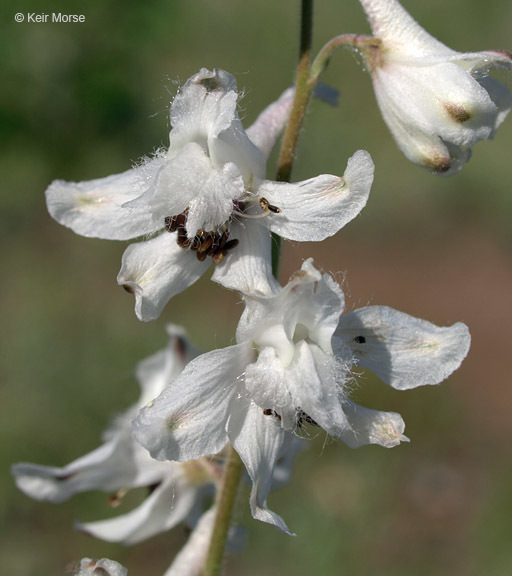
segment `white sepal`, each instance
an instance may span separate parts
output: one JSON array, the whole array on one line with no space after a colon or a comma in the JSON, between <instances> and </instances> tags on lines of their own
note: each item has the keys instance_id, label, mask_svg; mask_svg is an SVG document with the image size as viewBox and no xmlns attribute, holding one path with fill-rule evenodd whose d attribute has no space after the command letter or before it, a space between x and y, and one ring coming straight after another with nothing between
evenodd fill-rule
<instances>
[{"instance_id":1,"label":"white sepal","mask_svg":"<svg viewBox=\"0 0 512 576\"><path fill-rule=\"evenodd\" d=\"M358 215L367 202L374 174L374 164L368 152L359 150L350 158L343 178L330 175L323 175L304 181L292 184L266 181L258 188L258 195L280 210L279 213L268 213L269 227L272 231L289 240L308 241L320 241L333 235Z\"/></svg>"},{"instance_id":2,"label":"white sepal","mask_svg":"<svg viewBox=\"0 0 512 576\"><path fill-rule=\"evenodd\" d=\"M166 303L175 295L180 293L197 281L210 265L208 261L199 262L194 252L181 248L176 241L176 234L165 232L150 240L130 245L125 251L123 255L121 268L117 278L118 284L124 287L135 296L135 313L140 320L147 321L158 318Z\"/></svg>"},{"instance_id":3,"label":"white sepal","mask_svg":"<svg viewBox=\"0 0 512 576\"><path fill-rule=\"evenodd\" d=\"M424 385L437 385L458 368L468 352L470 344L470 336L467 326L460 322L448 327L441 327L385 306L368 306L342 316L335 335L350 349L358 364L373 371L386 383L399 390L409 389Z\"/></svg>"}]
</instances>

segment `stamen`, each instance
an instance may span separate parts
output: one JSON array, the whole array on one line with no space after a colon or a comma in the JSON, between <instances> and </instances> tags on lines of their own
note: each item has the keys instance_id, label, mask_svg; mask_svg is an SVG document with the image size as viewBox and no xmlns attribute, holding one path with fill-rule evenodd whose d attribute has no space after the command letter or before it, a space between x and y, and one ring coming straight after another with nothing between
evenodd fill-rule
<instances>
[{"instance_id":1,"label":"stamen","mask_svg":"<svg viewBox=\"0 0 512 576\"><path fill-rule=\"evenodd\" d=\"M278 214L281 213L281 209L278 207L269 203L268 200L262 197L259 202L260 204L261 209L265 212L270 212Z\"/></svg>"}]
</instances>

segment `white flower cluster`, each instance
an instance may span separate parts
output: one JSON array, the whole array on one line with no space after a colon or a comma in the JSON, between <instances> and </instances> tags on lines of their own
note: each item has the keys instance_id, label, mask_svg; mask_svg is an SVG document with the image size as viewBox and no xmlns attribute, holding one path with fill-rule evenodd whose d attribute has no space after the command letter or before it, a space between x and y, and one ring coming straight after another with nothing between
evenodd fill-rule
<instances>
[{"instance_id":1,"label":"white flower cluster","mask_svg":"<svg viewBox=\"0 0 512 576\"><path fill-rule=\"evenodd\" d=\"M343 176L321 175L294 184L267 180L266 162L289 118L296 91L290 87L245 131L237 112L238 93L235 78L225 71L203 69L188 80L171 103L169 148L122 174L80 183L53 181L46 193L48 211L58 222L85 236L119 240L139 240L126 249L117 281L135 296L135 313L142 321L157 319L168 301L194 283L213 264L213 280L242 294L244 305L234 345L199 355L192 350L179 330L171 327L169 347L139 365L137 372L142 391L140 402L115 421L98 449L60 469L20 463L13 470L19 488L34 498L58 502L84 490L101 489L121 497L128 488L148 487L148 497L132 512L110 520L77 525L82 530L102 539L132 544L186 521L195 529L167 576L195 575L201 571L213 528L215 509L203 510L203 497L214 492L222 467L220 456L229 444L238 452L252 482L250 505L254 517L289 533L286 522L266 505L270 488L288 478L299 438L307 426L319 427L352 448L374 443L389 448L407 440L401 415L358 406L349 397L355 366L371 370L385 383L400 391L441 382L460 366L470 347L470 333L463 323L443 328L384 306L370 306L345 313L344 293L335 281L307 260L283 287L272 274L271 233L296 241L320 241L333 235L360 213L368 198L375 168L368 152L359 150L348 159ZM509 54L498 52L457 54L429 35L405 11L396 0L361 0L376 40L363 48L383 116L403 153L414 162L446 175L459 170L476 142L491 137L510 109L511 93L486 73L493 67L512 68ZM83 559L79 574L125 574L124 568L108 560Z\"/></svg>"}]
</instances>

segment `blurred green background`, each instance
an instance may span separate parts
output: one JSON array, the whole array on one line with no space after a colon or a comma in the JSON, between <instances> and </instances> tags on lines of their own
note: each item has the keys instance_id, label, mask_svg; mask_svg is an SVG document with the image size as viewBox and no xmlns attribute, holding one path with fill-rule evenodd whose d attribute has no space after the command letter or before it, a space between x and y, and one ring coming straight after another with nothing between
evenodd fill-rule
<instances>
[{"instance_id":1,"label":"blurred green background","mask_svg":"<svg viewBox=\"0 0 512 576\"><path fill-rule=\"evenodd\" d=\"M221 67L235 74L244 95L240 110L246 126L294 80L300 1L256 2L194 0L106 1L4 1L0 9L1 85L0 91L2 283L1 373L3 386L0 443L2 468L0 557L2 573L20 576L64 574L68 564L84 556L117 558L134 575L159 576L186 538L182 528L131 548L107 544L73 532L73 520L91 521L111 515L104 493L81 494L62 506L35 502L17 491L8 471L11 464L21 460L61 466L96 447L109 418L137 399L138 391L132 372L136 362L165 345L165 322L185 324L193 341L206 350L231 343L242 307L238 298L205 279L172 301L158 321L144 325L135 319L132 299L115 282L125 244L81 238L52 221L45 209L44 190L53 179L84 180L120 172L168 141L168 107L177 86L202 67ZM472 161L453 179L438 178L408 163L396 148L379 115L367 73L349 52L338 52L323 79L342 93L338 109L314 101L306 121L294 176L297 180L323 173L343 174L347 157L360 147L370 150L376 165L376 177L368 207L336 237L321 244L286 244L282 272L283 280L309 256L343 283L349 309L370 304L386 304L445 326L459 320L468 323L473 337L471 353L459 371L440 387L397 393L365 374L354 394L357 401L370 407L402 413L412 442L389 451L375 446L353 451L319 433L298 461L293 483L270 496L270 504L299 536L292 539L248 518L246 498L241 519L248 531L246 552L229 560L226 575L264 575L503 575L512 573L511 524L512 496L510 354L511 304L512 122L509 118L492 142L477 144ZM504 0L410 0L404 4L432 34L459 51L511 47L512 2ZM324 0L316 3L315 49L340 32L369 32L357 0ZM85 14L85 24L15 23L16 12ZM130 499L114 512L129 509Z\"/></svg>"}]
</instances>

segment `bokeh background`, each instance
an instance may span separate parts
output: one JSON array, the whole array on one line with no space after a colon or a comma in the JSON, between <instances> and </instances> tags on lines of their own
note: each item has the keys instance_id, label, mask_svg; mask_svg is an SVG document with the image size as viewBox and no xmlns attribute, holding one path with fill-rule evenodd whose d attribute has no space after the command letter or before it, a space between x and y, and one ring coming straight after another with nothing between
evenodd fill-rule
<instances>
[{"instance_id":1,"label":"bokeh background","mask_svg":"<svg viewBox=\"0 0 512 576\"><path fill-rule=\"evenodd\" d=\"M179 84L202 67L221 67L235 74L244 94L240 111L246 125L293 80L298 41L299 1L245 2L230 0L93 0L70 3L53 0L4 1L0 10L1 86L0 94L2 282L0 459L1 572L18 576L57 575L82 556L115 558L129 568L131 575L159 576L186 538L182 528L130 548L100 542L73 531L73 520L88 521L127 511L142 495L134 495L112 512L103 493L82 494L61 505L34 502L16 490L8 469L17 460L61 466L96 447L109 418L135 401L139 392L132 371L137 362L165 345L167 321L185 325L193 341L206 350L230 344L242 309L239 298L205 279L172 301L158 321L144 325L135 319L132 297L119 288L115 280L125 243L81 238L52 221L45 209L44 190L55 177L78 181L120 172L168 141L168 106ZM250 519L244 497L239 520L248 528L246 552L228 560L226 575L401 575L501 576L512 573L511 524L512 493L510 360L512 317L511 298L512 122L509 118L492 142L477 144L471 161L456 178L442 179L409 164L397 150L378 113L369 79L360 62L350 52L338 52L323 79L341 92L338 109L314 101L308 116L293 177L298 180L322 173L343 174L347 157L360 147L370 151L376 164L376 177L368 207L334 238L320 244L286 244L282 269L283 281L309 256L343 283L349 310L369 304L386 304L442 325L464 320L474 336L470 354L459 371L441 386L398 393L367 375L362 376L353 396L363 405L402 413L412 442L389 451L373 446L354 451L318 433L298 460L292 484L271 495L270 504L299 536L293 539ZM505 0L409 0L403 4L437 37L459 51L511 47L512 4ZM315 50L340 32L369 32L357 0L323 0L315 6ZM14 13L84 13L85 24L15 23Z\"/></svg>"}]
</instances>

